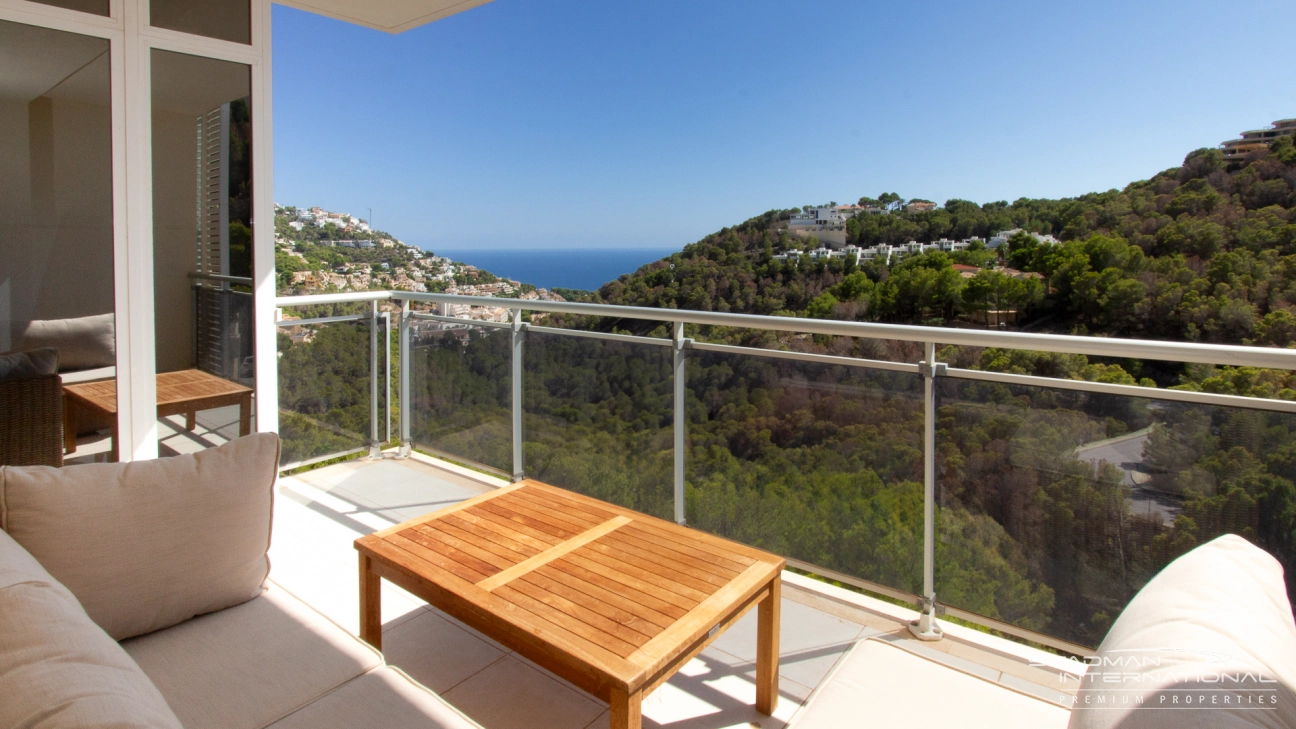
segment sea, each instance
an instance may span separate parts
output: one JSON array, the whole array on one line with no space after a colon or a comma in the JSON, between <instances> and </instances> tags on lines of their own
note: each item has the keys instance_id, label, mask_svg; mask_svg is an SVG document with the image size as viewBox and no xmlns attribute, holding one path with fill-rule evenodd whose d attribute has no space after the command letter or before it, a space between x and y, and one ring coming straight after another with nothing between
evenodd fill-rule
<instances>
[{"instance_id":1,"label":"sea","mask_svg":"<svg viewBox=\"0 0 1296 729\"><path fill-rule=\"evenodd\" d=\"M564 288L594 291L607 282L627 273L632 273L643 265L660 259L679 250L674 248L596 248L562 249L527 248L522 249L488 248L461 249L453 248L435 248L432 253L488 271L497 276L516 280L544 288Z\"/></svg>"}]
</instances>

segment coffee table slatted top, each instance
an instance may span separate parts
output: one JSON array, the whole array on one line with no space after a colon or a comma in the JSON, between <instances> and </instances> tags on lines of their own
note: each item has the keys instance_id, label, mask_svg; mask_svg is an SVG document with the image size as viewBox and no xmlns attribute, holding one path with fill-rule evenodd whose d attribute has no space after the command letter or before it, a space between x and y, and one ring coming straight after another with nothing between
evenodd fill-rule
<instances>
[{"instance_id":1,"label":"coffee table slatted top","mask_svg":"<svg viewBox=\"0 0 1296 729\"><path fill-rule=\"evenodd\" d=\"M248 387L195 369L161 373L156 376L157 402L159 408L202 402L208 400L245 396L250 397L253 391ZM116 378L92 382L65 385L63 390L74 394L103 412L113 414L117 412Z\"/></svg>"},{"instance_id":2,"label":"coffee table slatted top","mask_svg":"<svg viewBox=\"0 0 1296 729\"><path fill-rule=\"evenodd\" d=\"M388 564L406 567L411 574L428 577L458 600L507 625L514 640L535 639L575 658L591 681L577 681L596 693L610 684L629 691L641 687L693 645L708 638L725 615L750 607L782 570L785 561L780 557L529 479L359 539L356 548Z\"/></svg>"}]
</instances>

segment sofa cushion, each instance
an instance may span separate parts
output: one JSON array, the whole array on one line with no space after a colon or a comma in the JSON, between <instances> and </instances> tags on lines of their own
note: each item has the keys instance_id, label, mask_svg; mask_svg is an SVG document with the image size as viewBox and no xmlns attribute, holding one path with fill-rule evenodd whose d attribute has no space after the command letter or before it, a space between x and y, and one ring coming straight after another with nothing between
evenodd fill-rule
<instances>
[{"instance_id":1,"label":"sofa cushion","mask_svg":"<svg viewBox=\"0 0 1296 729\"><path fill-rule=\"evenodd\" d=\"M91 621L69 591L57 582L15 541L0 531L0 726L41 728L126 727L180 729L181 724L153 684L115 641Z\"/></svg>"},{"instance_id":2,"label":"sofa cushion","mask_svg":"<svg viewBox=\"0 0 1296 729\"><path fill-rule=\"evenodd\" d=\"M205 615L173 627L123 642L124 648L154 682L187 729L257 729L279 719L382 663L380 654L278 586L268 582L266 591L258 598L229 609Z\"/></svg>"},{"instance_id":3,"label":"sofa cushion","mask_svg":"<svg viewBox=\"0 0 1296 729\"><path fill-rule=\"evenodd\" d=\"M348 683L272 725L272 729L481 729L478 725L433 693L396 669L384 665Z\"/></svg>"},{"instance_id":4,"label":"sofa cushion","mask_svg":"<svg viewBox=\"0 0 1296 729\"><path fill-rule=\"evenodd\" d=\"M59 359L57 350L50 348L43 348L29 351L0 354L0 381L15 379L25 379L42 376L57 374L59 366Z\"/></svg>"},{"instance_id":5,"label":"sofa cushion","mask_svg":"<svg viewBox=\"0 0 1296 729\"><path fill-rule=\"evenodd\" d=\"M43 584L56 582L34 557L19 544L1 530L0 533L0 590L21 583L36 583ZM4 627L4 622L0 620L0 628Z\"/></svg>"},{"instance_id":6,"label":"sofa cushion","mask_svg":"<svg viewBox=\"0 0 1296 729\"><path fill-rule=\"evenodd\" d=\"M266 554L270 540L272 500L278 460L278 438L272 434L254 434L196 454L122 464L91 464L62 467L6 467L0 470L0 526L37 558L44 567L76 596L92 619L117 641L167 627L197 615L243 603L258 595L270 568Z\"/></svg>"},{"instance_id":7,"label":"sofa cushion","mask_svg":"<svg viewBox=\"0 0 1296 729\"><path fill-rule=\"evenodd\" d=\"M1237 535L1226 535L1198 547L1169 564L1135 596L1118 618L1092 659L1068 725L1073 729L1211 728L1296 727L1296 624L1286 592L1281 565L1274 558Z\"/></svg>"},{"instance_id":8,"label":"sofa cushion","mask_svg":"<svg viewBox=\"0 0 1296 729\"><path fill-rule=\"evenodd\" d=\"M51 347L58 350L60 366L65 369L82 369L115 365L115 322L113 313L68 319L30 321L22 335L22 348L27 350L44 347Z\"/></svg>"}]
</instances>

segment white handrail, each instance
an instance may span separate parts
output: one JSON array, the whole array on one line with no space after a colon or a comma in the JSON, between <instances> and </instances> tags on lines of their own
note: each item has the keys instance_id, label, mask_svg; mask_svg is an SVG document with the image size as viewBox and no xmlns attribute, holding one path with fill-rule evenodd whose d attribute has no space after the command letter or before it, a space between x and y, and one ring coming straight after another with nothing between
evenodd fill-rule
<instances>
[{"instance_id":1,"label":"white handrail","mask_svg":"<svg viewBox=\"0 0 1296 729\"><path fill-rule=\"evenodd\" d=\"M375 291L284 297L276 298L276 307L375 301L388 299L429 303L449 303L499 307L515 310L607 317L865 338L1040 351L1110 357L1296 370L1296 350L1248 346L963 329L799 318L616 305L578 303L394 291Z\"/></svg>"}]
</instances>

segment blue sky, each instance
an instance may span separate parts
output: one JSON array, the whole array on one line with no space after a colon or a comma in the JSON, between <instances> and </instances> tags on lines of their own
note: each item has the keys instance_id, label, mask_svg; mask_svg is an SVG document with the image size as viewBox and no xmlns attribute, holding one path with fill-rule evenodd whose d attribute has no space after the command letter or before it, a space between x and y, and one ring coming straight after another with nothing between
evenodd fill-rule
<instances>
[{"instance_id":1,"label":"blue sky","mask_svg":"<svg viewBox=\"0 0 1296 729\"><path fill-rule=\"evenodd\" d=\"M283 204L313 205L374 217L377 226L423 247L679 247L766 210L895 191L906 198L991 200L1067 196L1118 187L1179 163L1186 152L1296 114L1296 47L1285 30L1296 26L1296 2L1197 2L868 2L854 1L677 0L497 0L396 37L279 6L274 9L275 197Z\"/></svg>"}]
</instances>

